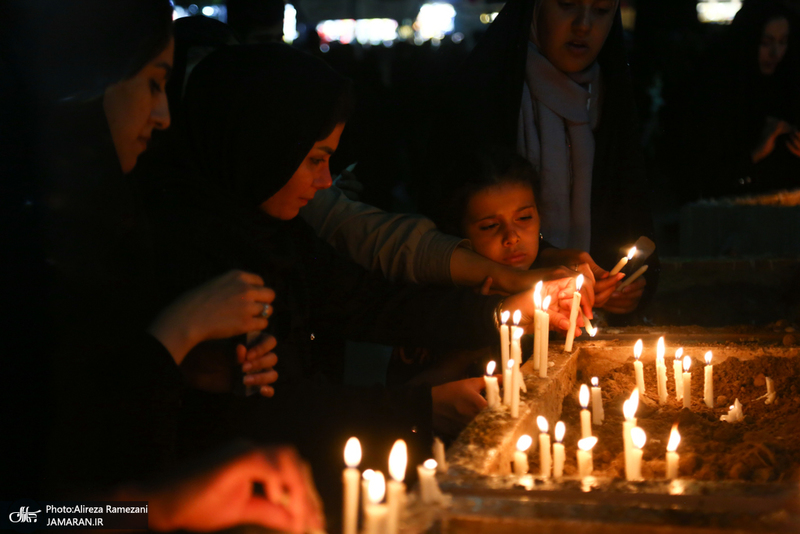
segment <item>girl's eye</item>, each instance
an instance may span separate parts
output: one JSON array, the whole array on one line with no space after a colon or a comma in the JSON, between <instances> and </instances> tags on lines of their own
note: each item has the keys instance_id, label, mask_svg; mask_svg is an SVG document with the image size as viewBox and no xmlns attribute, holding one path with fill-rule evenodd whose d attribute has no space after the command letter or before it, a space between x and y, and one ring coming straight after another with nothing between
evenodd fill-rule
<instances>
[{"instance_id":1,"label":"girl's eye","mask_svg":"<svg viewBox=\"0 0 800 534\"><path fill-rule=\"evenodd\" d=\"M559 4L560 7L566 9L570 8L574 6L574 3L572 2L568 2L563 1L559 2Z\"/></svg>"},{"instance_id":2,"label":"girl's eye","mask_svg":"<svg viewBox=\"0 0 800 534\"><path fill-rule=\"evenodd\" d=\"M311 158L310 161L313 165L319 165L323 163L324 161L323 159L317 158Z\"/></svg>"},{"instance_id":3,"label":"girl's eye","mask_svg":"<svg viewBox=\"0 0 800 534\"><path fill-rule=\"evenodd\" d=\"M518 220L523 221L527 221L532 219L532 215L527 215L519 218Z\"/></svg>"},{"instance_id":4,"label":"girl's eye","mask_svg":"<svg viewBox=\"0 0 800 534\"><path fill-rule=\"evenodd\" d=\"M483 225L485 226L479 226L480 230L489 230L498 226L497 223L492 223L494 224Z\"/></svg>"},{"instance_id":5,"label":"girl's eye","mask_svg":"<svg viewBox=\"0 0 800 534\"><path fill-rule=\"evenodd\" d=\"M162 90L161 86L160 85L157 81L151 79L150 82L150 87L151 91L153 94L157 94L161 92Z\"/></svg>"}]
</instances>

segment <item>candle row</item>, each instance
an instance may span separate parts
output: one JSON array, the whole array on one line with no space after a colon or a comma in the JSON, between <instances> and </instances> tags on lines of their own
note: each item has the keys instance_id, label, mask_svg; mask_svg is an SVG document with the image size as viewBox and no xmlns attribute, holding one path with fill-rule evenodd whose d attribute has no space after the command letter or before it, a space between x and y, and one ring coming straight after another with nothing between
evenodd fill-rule
<instances>
[{"instance_id":1,"label":"candle row","mask_svg":"<svg viewBox=\"0 0 800 534\"><path fill-rule=\"evenodd\" d=\"M676 350L673 366L676 396L676 400L682 400L685 408L691 408L691 386L692 374L690 370L691 364L691 356L683 356L683 347ZM657 342L656 357L656 372L659 403L663 405L667 400L667 379L666 366L664 358L665 352L664 338L660 337ZM714 408L713 365L711 364L712 352L708 351L704 357L706 365L704 371L704 402L710 408ZM643 349L643 343L640 338L634 346L634 373L637 388L641 394L645 394L644 369L643 364L640 360Z\"/></svg>"},{"instance_id":2,"label":"candle row","mask_svg":"<svg viewBox=\"0 0 800 534\"><path fill-rule=\"evenodd\" d=\"M544 478L550 478L552 469L553 477L562 478L565 460L565 448L563 441L566 429L564 423L560 421L555 424L555 435L556 443L553 444L551 453L550 437L548 432L549 426L545 417L537 416L537 424L540 430L539 441L540 463L540 476ZM580 477L590 476L593 470L592 449L597 442L597 437L590 437L579 440L578 444L577 459ZM514 475L521 476L527 474L529 469L527 458L527 451L533 443L531 436L524 434L517 442L517 449L514 455Z\"/></svg>"},{"instance_id":3,"label":"candle row","mask_svg":"<svg viewBox=\"0 0 800 534\"><path fill-rule=\"evenodd\" d=\"M641 463L646 437L644 430L637 426L637 420L635 416L639 402L639 392L637 387L629 399L623 403L623 450L626 479L630 481L642 480ZM677 447L680 441L680 436L675 423L672 428L668 442L666 459L667 463L666 475L668 479L677 478L679 457L677 452Z\"/></svg>"}]
</instances>

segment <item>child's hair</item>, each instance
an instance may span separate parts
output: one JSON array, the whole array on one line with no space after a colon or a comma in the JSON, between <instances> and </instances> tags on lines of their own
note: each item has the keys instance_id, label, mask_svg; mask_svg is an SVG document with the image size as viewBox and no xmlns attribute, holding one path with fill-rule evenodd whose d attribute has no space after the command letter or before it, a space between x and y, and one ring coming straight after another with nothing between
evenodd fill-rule
<instances>
[{"instance_id":1,"label":"child's hair","mask_svg":"<svg viewBox=\"0 0 800 534\"><path fill-rule=\"evenodd\" d=\"M458 184L446 197L439 211L438 225L441 230L452 235L463 236L463 225L468 204L475 194L487 188L507 184L521 184L530 187L534 193L534 200L538 195L538 174L525 158L506 148L493 146L462 155L449 169L445 183L450 184Z\"/></svg>"}]
</instances>

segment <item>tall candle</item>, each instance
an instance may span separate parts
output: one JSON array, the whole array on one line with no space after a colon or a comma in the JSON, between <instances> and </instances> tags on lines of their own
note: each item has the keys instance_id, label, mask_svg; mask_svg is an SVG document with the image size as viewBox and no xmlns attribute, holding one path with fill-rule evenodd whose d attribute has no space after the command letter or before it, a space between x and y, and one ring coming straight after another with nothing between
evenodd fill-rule
<instances>
[{"instance_id":1,"label":"tall candle","mask_svg":"<svg viewBox=\"0 0 800 534\"><path fill-rule=\"evenodd\" d=\"M539 438L540 456L540 473L543 478L550 478L552 467L552 460L550 442L550 437L548 431L549 428L547 420L542 416L537 416L537 422L540 432Z\"/></svg>"},{"instance_id":2,"label":"tall candle","mask_svg":"<svg viewBox=\"0 0 800 534\"><path fill-rule=\"evenodd\" d=\"M674 381L675 381L676 397L677 400L681 400L683 397L682 367L683 347L677 349L675 355L675 359L673 363Z\"/></svg>"},{"instance_id":3,"label":"tall candle","mask_svg":"<svg viewBox=\"0 0 800 534\"><path fill-rule=\"evenodd\" d=\"M678 478L679 456L676 451L681 439L680 435L677 429L677 423L675 423L672 428L667 448L666 461L666 479L673 479Z\"/></svg>"},{"instance_id":4,"label":"tall candle","mask_svg":"<svg viewBox=\"0 0 800 534\"><path fill-rule=\"evenodd\" d=\"M704 371L704 400L707 407L712 408L714 407L714 396L713 373L713 365L711 364L712 352L708 351L705 355L705 361L706 365Z\"/></svg>"},{"instance_id":5,"label":"tall candle","mask_svg":"<svg viewBox=\"0 0 800 534\"><path fill-rule=\"evenodd\" d=\"M513 360L509 360L509 378L511 382L511 393L510 410L512 418L517 418L519 415L519 395L518 374L514 372L516 362Z\"/></svg>"},{"instance_id":6,"label":"tall candle","mask_svg":"<svg viewBox=\"0 0 800 534\"><path fill-rule=\"evenodd\" d=\"M565 434L565 424L561 421L557 421L554 431L556 443L553 444L553 462L554 466L553 469L555 479L560 479L563 475L563 471L565 460L565 448L562 442Z\"/></svg>"},{"instance_id":7,"label":"tall candle","mask_svg":"<svg viewBox=\"0 0 800 534\"><path fill-rule=\"evenodd\" d=\"M643 347L643 343L641 339L635 343L634 349L634 353L635 359L634 363L636 386L639 390L639 393L643 395L645 392L644 378L643 371L643 363L639 359L642 353Z\"/></svg>"},{"instance_id":8,"label":"tall candle","mask_svg":"<svg viewBox=\"0 0 800 534\"><path fill-rule=\"evenodd\" d=\"M546 310L550 307L551 297L549 295L544 298L541 311L540 312L541 319L540 324L540 328L537 333L541 347L540 352L539 378L546 378L548 373L549 361L548 357L549 349L549 316Z\"/></svg>"},{"instance_id":9,"label":"tall candle","mask_svg":"<svg viewBox=\"0 0 800 534\"><path fill-rule=\"evenodd\" d=\"M577 461L578 465L579 477L584 478L592 475L593 470L593 462L592 449L598 441L598 437L588 437L578 441Z\"/></svg>"},{"instance_id":10,"label":"tall candle","mask_svg":"<svg viewBox=\"0 0 800 534\"><path fill-rule=\"evenodd\" d=\"M370 478L368 491L369 503L364 512L364 527L363 534L382 534L387 532L387 522L389 510L387 504L381 504L384 498L386 491L386 486L383 474L379 471L375 471L374 475Z\"/></svg>"},{"instance_id":11,"label":"tall candle","mask_svg":"<svg viewBox=\"0 0 800 534\"><path fill-rule=\"evenodd\" d=\"M495 361L490 361L487 365L486 377L484 376L487 403L489 408L492 409L499 407L500 403L498 379L493 375L496 365Z\"/></svg>"},{"instance_id":12,"label":"tall candle","mask_svg":"<svg viewBox=\"0 0 800 534\"><path fill-rule=\"evenodd\" d=\"M588 387L583 383L580 388L579 397L579 401L582 408L580 412L581 428L582 438L592 437L591 422L591 416L589 411L587 408L589 403L590 395Z\"/></svg>"},{"instance_id":13,"label":"tall candle","mask_svg":"<svg viewBox=\"0 0 800 534\"><path fill-rule=\"evenodd\" d=\"M521 389L526 392L527 392L521 373L520 367L522 359L521 350L521 337L523 336L524 332L523 328L514 326L512 329L512 341L510 357L515 363L513 371L517 390ZM517 395L519 395L519 391L517 391Z\"/></svg>"},{"instance_id":14,"label":"tall candle","mask_svg":"<svg viewBox=\"0 0 800 534\"><path fill-rule=\"evenodd\" d=\"M399 519L403 514L405 506L405 496L406 488L404 482L405 474L407 466L407 448L406 443L402 440L397 440L392 448L389 459L389 473L392 479L388 482L387 489L388 523L386 532L389 534L396 534L399 529Z\"/></svg>"},{"instance_id":15,"label":"tall candle","mask_svg":"<svg viewBox=\"0 0 800 534\"><path fill-rule=\"evenodd\" d=\"M357 438L351 437L347 442L344 451L344 459L347 466L343 473L343 505L342 528L343 534L356 534L358 515L358 499L360 474L358 468L362 456L360 443Z\"/></svg>"},{"instance_id":16,"label":"tall candle","mask_svg":"<svg viewBox=\"0 0 800 534\"><path fill-rule=\"evenodd\" d=\"M683 376L683 402L684 408L691 408L691 371L690 373L691 360L690 356L686 355L683 360L683 367L684 371Z\"/></svg>"},{"instance_id":17,"label":"tall candle","mask_svg":"<svg viewBox=\"0 0 800 534\"><path fill-rule=\"evenodd\" d=\"M623 437L624 459L626 472L630 471L630 466L632 455L632 451L633 447L631 439L631 431L636 425L637 421L635 415L638 408L639 398L639 394L638 389L634 389L634 391L629 399L623 403L623 412L625 419L623 422Z\"/></svg>"},{"instance_id":18,"label":"tall candle","mask_svg":"<svg viewBox=\"0 0 800 534\"><path fill-rule=\"evenodd\" d=\"M540 369L541 356L543 345L540 338L541 324L543 320L542 315L543 304L542 299L542 295L543 281L538 281L533 292L534 310L534 332L533 355L533 363L535 371Z\"/></svg>"},{"instance_id":19,"label":"tall candle","mask_svg":"<svg viewBox=\"0 0 800 534\"><path fill-rule=\"evenodd\" d=\"M665 347L664 338L663 336L658 339L657 348L656 366L657 374L657 389L660 404L665 404L667 400L667 377L665 359L664 360L665 352Z\"/></svg>"},{"instance_id":20,"label":"tall candle","mask_svg":"<svg viewBox=\"0 0 800 534\"><path fill-rule=\"evenodd\" d=\"M445 448L443 443L441 439L437 437L434 437L432 448L433 456L437 463L437 473L447 473L448 469L448 465L445 458Z\"/></svg>"},{"instance_id":21,"label":"tall candle","mask_svg":"<svg viewBox=\"0 0 800 534\"><path fill-rule=\"evenodd\" d=\"M371 469L367 469L362 473L361 490L361 504L362 510L365 510L369 502L368 493L369 483L369 479L374 475L375 471Z\"/></svg>"},{"instance_id":22,"label":"tall candle","mask_svg":"<svg viewBox=\"0 0 800 534\"><path fill-rule=\"evenodd\" d=\"M510 311L503 311L501 314L500 339L501 351L501 370L505 369L509 358L510 342L510 331L507 323L510 316Z\"/></svg>"},{"instance_id":23,"label":"tall candle","mask_svg":"<svg viewBox=\"0 0 800 534\"><path fill-rule=\"evenodd\" d=\"M514 459L513 463L514 467L514 475L521 476L527 474L529 469L527 457L527 451L530 447L532 443L532 437L526 434L517 439L516 450L514 453Z\"/></svg>"},{"instance_id":24,"label":"tall candle","mask_svg":"<svg viewBox=\"0 0 800 534\"><path fill-rule=\"evenodd\" d=\"M629 481L635 481L642 480L641 469L641 463L643 454L643 450L646 440L646 435L643 429L635 426L631 431L631 437L633 445L630 466L630 470L626 472L626 479Z\"/></svg>"},{"instance_id":25,"label":"tall candle","mask_svg":"<svg viewBox=\"0 0 800 534\"><path fill-rule=\"evenodd\" d=\"M503 373L503 404L510 407L511 403L512 392L514 387L513 372L514 368L514 364L513 360L509 360L506 364Z\"/></svg>"},{"instance_id":26,"label":"tall candle","mask_svg":"<svg viewBox=\"0 0 800 534\"><path fill-rule=\"evenodd\" d=\"M648 265L644 265L638 269L638 270L625 280L617 287L617 291L620 291L635 281L647 271L649 267Z\"/></svg>"},{"instance_id":27,"label":"tall candle","mask_svg":"<svg viewBox=\"0 0 800 534\"><path fill-rule=\"evenodd\" d=\"M604 420L604 411L601 390L599 386L599 382L597 377L592 377L591 381L592 385L591 392L592 390L592 397L591 404L592 408L593 424L598 426L602 424Z\"/></svg>"},{"instance_id":28,"label":"tall candle","mask_svg":"<svg viewBox=\"0 0 800 534\"><path fill-rule=\"evenodd\" d=\"M620 272L621 270L633 257L636 253L637 249L634 245L629 251L628 255L620 259L620 260L615 266L609 273L609 276L614 276Z\"/></svg>"},{"instance_id":29,"label":"tall candle","mask_svg":"<svg viewBox=\"0 0 800 534\"><path fill-rule=\"evenodd\" d=\"M421 501L426 504L432 504L441 502L442 498L442 494L439 488L435 477L437 465L436 461L432 459L428 459L421 465L417 466Z\"/></svg>"},{"instance_id":30,"label":"tall candle","mask_svg":"<svg viewBox=\"0 0 800 534\"><path fill-rule=\"evenodd\" d=\"M569 327L566 338L564 349L565 352L570 352L572 351L575 332L577 325L577 318L581 301L581 296L580 292L583 282L583 276L581 273L576 280L576 290L573 294L573 299L570 314Z\"/></svg>"}]
</instances>

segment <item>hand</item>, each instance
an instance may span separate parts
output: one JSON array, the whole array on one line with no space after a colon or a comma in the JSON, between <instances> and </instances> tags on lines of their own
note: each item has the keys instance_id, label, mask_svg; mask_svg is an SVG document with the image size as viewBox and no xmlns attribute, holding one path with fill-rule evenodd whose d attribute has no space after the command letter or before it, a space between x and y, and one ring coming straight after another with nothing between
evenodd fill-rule
<instances>
[{"instance_id":1,"label":"hand","mask_svg":"<svg viewBox=\"0 0 800 534\"><path fill-rule=\"evenodd\" d=\"M488 405L481 392L485 387L485 380L480 377L451 382L432 388L433 410L433 425L436 430L447 435L454 435L470 422L482 410Z\"/></svg>"},{"instance_id":2,"label":"hand","mask_svg":"<svg viewBox=\"0 0 800 534\"><path fill-rule=\"evenodd\" d=\"M800 157L800 131L794 129L791 133L790 137L786 144L788 150L793 154L798 157Z\"/></svg>"},{"instance_id":3,"label":"hand","mask_svg":"<svg viewBox=\"0 0 800 534\"><path fill-rule=\"evenodd\" d=\"M646 281L643 276L624 288L620 291L615 291L608 300L603 308L611 313L618 314L626 314L635 310L643 294Z\"/></svg>"},{"instance_id":4,"label":"hand","mask_svg":"<svg viewBox=\"0 0 800 534\"><path fill-rule=\"evenodd\" d=\"M612 294L625 276L625 273L619 273L610 277L607 271L603 276L603 277L597 280L594 287L595 295L595 307L602 308L605 306Z\"/></svg>"},{"instance_id":5,"label":"hand","mask_svg":"<svg viewBox=\"0 0 800 534\"><path fill-rule=\"evenodd\" d=\"M335 185L340 189L347 198L353 201L358 201L360 198L364 190L364 186L352 172L345 169L342 172L339 178L335 181Z\"/></svg>"},{"instance_id":6,"label":"hand","mask_svg":"<svg viewBox=\"0 0 800 534\"><path fill-rule=\"evenodd\" d=\"M575 278L568 277L556 280L544 281L542 299L549 295L551 299L551 303L547 311L550 317L550 329L565 332L569 327L569 316L572 305L573 295L575 288ZM534 313L533 293L534 289L532 288L527 291L507 297L504 302L502 310L512 312L518 309L523 313L520 323L527 330L532 330ZM583 326L582 316L578 315L577 326ZM576 336L580 335L580 329L576 327Z\"/></svg>"},{"instance_id":7,"label":"hand","mask_svg":"<svg viewBox=\"0 0 800 534\"><path fill-rule=\"evenodd\" d=\"M170 487L142 500L149 500L149 516L150 528L160 531L184 530L202 532L217 531L240 525L257 525L277 530L302 533L312 529L320 530L324 529L324 519L308 467L292 449L282 448L271 450L258 450L247 453L204 475L183 481L176 487ZM265 489L265 497L254 495L253 483L260 483Z\"/></svg>"},{"instance_id":8,"label":"hand","mask_svg":"<svg viewBox=\"0 0 800 534\"><path fill-rule=\"evenodd\" d=\"M607 275L608 271L597 265L589 253L575 249L559 249L551 248L543 251L540 255L540 264L553 267L570 269L584 275L584 284L581 289L581 307L588 318L593 319L591 309L598 306L597 301L597 293L596 282Z\"/></svg>"},{"instance_id":9,"label":"hand","mask_svg":"<svg viewBox=\"0 0 800 534\"><path fill-rule=\"evenodd\" d=\"M262 396L269 397L274 396L274 388L269 385L278 380L278 373L272 368L278 363L278 356L272 352L277 344L276 338L268 334L263 334L249 350L243 344L239 344L236 348L237 360L242 367L242 371L247 374L242 381L248 386L259 386L259 391Z\"/></svg>"},{"instance_id":10,"label":"hand","mask_svg":"<svg viewBox=\"0 0 800 534\"><path fill-rule=\"evenodd\" d=\"M771 154L774 149L777 137L783 134L792 132L792 127L785 121L770 116L766 118L765 123L760 140L752 154L752 159L753 163L757 163Z\"/></svg>"},{"instance_id":11,"label":"hand","mask_svg":"<svg viewBox=\"0 0 800 534\"><path fill-rule=\"evenodd\" d=\"M273 290L265 287L262 279L257 275L234 270L184 294L163 311L150 327L149 332L167 348L177 363L181 362L190 349L202 341L232 337L243 333L265 329L268 324L267 318L260 316L265 304L269 304L276 298ZM266 316L271 315L271 306Z\"/></svg>"}]
</instances>

